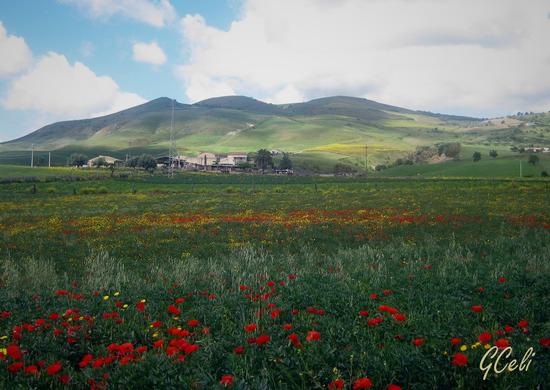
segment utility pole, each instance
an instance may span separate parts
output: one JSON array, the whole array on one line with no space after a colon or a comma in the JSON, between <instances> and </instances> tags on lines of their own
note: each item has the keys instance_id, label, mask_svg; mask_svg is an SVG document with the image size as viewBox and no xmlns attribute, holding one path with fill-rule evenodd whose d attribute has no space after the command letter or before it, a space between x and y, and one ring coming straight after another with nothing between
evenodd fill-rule
<instances>
[{"instance_id":1,"label":"utility pole","mask_svg":"<svg viewBox=\"0 0 550 390\"><path fill-rule=\"evenodd\" d=\"M31 144L31 169L34 165L34 144Z\"/></svg>"},{"instance_id":2,"label":"utility pole","mask_svg":"<svg viewBox=\"0 0 550 390\"><path fill-rule=\"evenodd\" d=\"M51 152L48 152L48 166L50 169L51 165Z\"/></svg>"}]
</instances>

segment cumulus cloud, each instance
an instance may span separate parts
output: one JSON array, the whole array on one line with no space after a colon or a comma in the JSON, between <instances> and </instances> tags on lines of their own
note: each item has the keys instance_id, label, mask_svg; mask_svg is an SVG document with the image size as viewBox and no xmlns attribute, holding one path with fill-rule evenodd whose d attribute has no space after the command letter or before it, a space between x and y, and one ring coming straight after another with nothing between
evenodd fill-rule
<instances>
[{"instance_id":1,"label":"cumulus cloud","mask_svg":"<svg viewBox=\"0 0 550 390\"><path fill-rule=\"evenodd\" d=\"M176 18L176 12L169 0L59 0L60 2L75 5L95 18L109 18L115 15L121 15L140 22L159 28L171 23Z\"/></svg>"},{"instance_id":2,"label":"cumulus cloud","mask_svg":"<svg viewBox=\"0 0 550 390\"><path fill-rule=\"evenodd\" d=\"M29 72L14 80L9 87L7 93L2 102L3 106L8 109L27 109L49 114L61 119L95 116L115 112L145 102L139 95L122 91L115 81L111 77L97 75L83 63L75 62L72 66L63 55L51 52L39 59Z\"/></svg>"},{"instance_id":3,"label":"cumulus cloud","mask_svg":"<svg viewBox=\"0 0 550 390\"><path fill-rule=\"evenodd\" d=\"M546 41L550 35L549 4L544 0L531 0L528 5L519 0L353 0L331 1L311 0L295 1L245 0L240 17L225 31L212 27L199 15L187 15L180 20L181 32L189 59L175 70L177 77L182 80L188 98L194 101L221 94L248 94L274 102L301 100L336 94L359 96L412 108L493 115L519 110L550 110L550 46Z\"/></svg>"},{"instance_id":4,"label":"cumulus cloud","mask_svg":"<svg viewBox=\"0 0 550 390\"><path fill-rule=\"evenodd\" d=\"M0 61L0 77L10 76L25 70L30 64L32 60L32 54L25 41L23 38L8 34L1 21L0 22L0 55L2 59Z\"/></svg>"},{"instance_id":5,"label":"cumulus cloud","mask_svg":"<svg viewBox=\"0 0 550 390\"><path fill-rule=\"evenodd\" d=\"M143 62L155 65L161 65L165 63L167 59L165 54L161 47L154 41L150 43L138 42L133 45L133 59L139 62Z\"/></svg>"}]
</instances>

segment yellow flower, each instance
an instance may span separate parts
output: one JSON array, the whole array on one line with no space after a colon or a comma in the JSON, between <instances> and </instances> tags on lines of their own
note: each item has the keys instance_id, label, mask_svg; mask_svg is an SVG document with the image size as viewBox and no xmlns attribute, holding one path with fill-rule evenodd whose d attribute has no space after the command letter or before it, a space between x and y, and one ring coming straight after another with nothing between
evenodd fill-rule
<instances>
[{"instance_id":1,"label":"yellow flower","mask_svg":"<svg viewBox=\"0 0 550 390\"><path fill-rule=\"evenodd\" d=\"M447 356L448 354L448 352L446 351L442 353L444 354L442 355Z\"/></svg>"},{"instance_id":2,"label":"yellow flower","mask_svg":"<svg viewBox=\"0 0 550 390\"><path fill-rule=\"evenodd\" d=\"M114 293L114 295L115 297L120 295L120 291L119 293L118 291Z\"/></svg>"},{"instance_id":3,"label":"yellow flower","mask_svg":"<svg viewBox=\"0 0 550 390\"><path fill-rule=\"evenodd\" d=\"M1 335L0 340L5 340L9 337L7 336L2 336Z\"/></svg>"},{"instance_id":4,"label":"yellow flower","mask_svg":"<svg viewBox=\"0 0 550 390\"><path fill-rule=\"evenodd\" d=\"M460 347L460 351L464 351L463 352L467 350L468 348L468 346L467 345L463 345Z\"/></svg>"},{"instance_id":5,"label":"yellow flower","mask_svg":"<svg viewBox=\"0 0 550 390\"><path fill-rule=\"evenodd\" d=\"M7 354L7 349L5 348L0 348L0 354L3 354L5 357Z\"/></svg>"},{"instance_id":6,"label":"yellow flower","mask_svg":"<svg viewBox=\"0 0 550 390\"><path fill-rule=\"evenodd\" d=\"M144 299L143 299L139 302L144 303L147 301Z\"/></svg>"},{"instance_id":7,"label":"yellow flower","mask_svg":"<svg viewBox=\"0 0 550 390\"><path fill-rule=\"evenodd\" d=\"M491 347L491 345L489 344L485 344L484 347L486 349L490 349Z\"/></svg>"},{"instance_id":8,"label":"yellow flower","mask_svg":"<svg viewBox=\"0 0 550 390\"><path fill-rule=\"evenodd\" d=\"M156 332L152 334L152 337L156 338L157 336L158 338L158 333Z\"/></svg>"},{"instance_id":9,"label":"yellow flower","mask_svg":"<svg viewBox=\"0 0 550 390\"><path fill-rule=\"evenodd\" d=\"M125 309L129 308L128 307L128 304L124 304L123 307Z\"/></svg>"},{"instance_id":10,"label":"yellow flower","mask_svg":"<svg viewBox=\"0 0 550 390\"><path fill-rule=\"evenodd\" d=\"M108 294L107 296L106 294L103 298L104 301L107 301L109 298Z\"/></svg>"}]
</instances>

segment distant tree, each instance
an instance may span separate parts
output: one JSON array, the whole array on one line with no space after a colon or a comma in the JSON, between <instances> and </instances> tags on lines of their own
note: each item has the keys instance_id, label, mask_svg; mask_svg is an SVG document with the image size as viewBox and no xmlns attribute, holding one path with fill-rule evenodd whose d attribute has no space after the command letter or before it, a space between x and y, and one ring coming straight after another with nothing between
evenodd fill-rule
<instances>
[{"instance_id":1,"label":"distant tree","mask_svg":"<svg viewBox=\"0 0 550 390\"><path fill-rule=\"evenodd\" d=\"M345 175L354 173L355 171L351 166L339 163L334 165L334 173L337 175Z\"/></svg>"},{"instance_id":2,"label":"distant tree","mask_svg":"<svg viewBox=\"0 0 550 390\"><path fill-rule=\"evenodd\" d=\"M268 167L273 166L273 160L270 151L266 149L260 149L257 153L254 160L257 167L263 171L268 168Z\"/></svg>"},{"instance_id":3,"label":"distant tree","mask_svg":"<svg viewBox=\"0 0 550 390\"><path fill-rule=\"evenodd\" d=\"M287 153L284 153L282 158L279 164L279 169L292 169L293 164Z\"/></svg>"},{"instance_id":4,"label":"distant tree","mask_svg":"<svg viewBox=\"0 0 550 390\"><path fill-rule=\"evenodd\" d=\"M473 153L472 157L474 162L477 162L481 160L481 153L477 151Z\"/></svg>"},{"instance_id":5,"label":"distant tree","mask_svg":"<svg viewBox=\"0 0 550 390\"><path fill-rule=\"evenodd\" d=\"M127 160L125 165L128 167L135 168L139 166L139 157L135 156Z\"/></svg>"},{"instance_id":6,"label":"distant tree","mask_svg":"<svg viewBox=\"0 0 550 390\"><path fill-rule=\"evenodd\" d=\"M545 170L541 172L541 177L548 177L549 175L547 171Z\"/></svg>"},{"instance_id":7,"label":"distant tree","mask_svg":"<svg viewBox=\"0 0 550 390\"><path fill-rule=\"evenodd\" d=\"M489 153L489 156L493 158L496 158L498 155L497 151L493 149L493 151L492 149Z\"/></svg>"},{"instance_id":8,"label":"distant tree","mask_svg":"<svg viewBox=\"0 0 550 390\"><path fill-rule=\"evenodd\" d=\"M438 145L438 154L440 155L444 154L448 157L454 158L458 157L461 149L461 144L457 142L448 142L450 143L446 143Z\"/></svg>"},{"instance_id":9,"label":"distant tree","mask_svg":"<svg viewBox=\"0 0 550 390\"><path fill-rule=\"evenodd\" d=\"M152 156L147 154L144 154L139 157L138 164L139 167L143 168L148 171L153 171L156 169L157 165L156 161Z\"/></svg>"},{"instance_id":10,"label":"distant tree","mask_svg":"<svg viewBox=\"0 0 550 390\"><path fill-rule=\"evenodd\" d=\"M537 155L533 154L531 154L528 159L528 163L534 165L538 164L539 160L539 157Z\"/></svg>"},{"instance_id":11,"label":"distant tree","mask_svg":"<svg viewBox=\"0 0 550 390\"><path fill-rule=\"evenodd\" d=\"M100 157L93 162L93 166L97 168L108 165L106 161L103 157Z\"/></svg>"},{"instance_id":12,"label":"distant tree","mask_svg":"<svg viewBox=\"0 0 550 390\"><path fill-rule=\"evenodd\" d=\"M78 153L74 153L69 156L69 157L67 161L67 165L80 167L86 165L88 159L86 155Z\"/></svg>"},{"instance_id":13,"label":"distant tree","mask_svg":"<svg viewBox=\"0 0 550 390\"><path fill-rule=\"evenodd\" d=\"M518 152L520 150L516 147L518 146L513 146L509 149L514 152Z\"/></svg>"}]
</instances>

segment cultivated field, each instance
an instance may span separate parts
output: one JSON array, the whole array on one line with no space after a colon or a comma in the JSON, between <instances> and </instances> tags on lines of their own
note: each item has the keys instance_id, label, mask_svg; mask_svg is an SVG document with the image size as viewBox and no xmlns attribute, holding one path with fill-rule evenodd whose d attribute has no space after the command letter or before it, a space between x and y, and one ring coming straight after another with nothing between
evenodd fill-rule
<instances>
[{"instance_id":1,"label":"cultivated field","mask_svg":"<svg viewBox=\"0 0 550 390\"><path fill-rule=\"evenodd\" d=\"M1 262L0 267L0 388L132 388L157 389L266 388L440 389L453 388L532 389L550 384L550 182L541 180L407 180L183 174L171 180L160 176L101 177L82 174L79 181L71 172L71 179L46 182L6 182L0 185ZM531 346L534 351L528 370L499 373L487 369L487 380L479 367L482 356L494 346L500 351L510 345L518 361Z\"/></svg>"}]
</instances>

